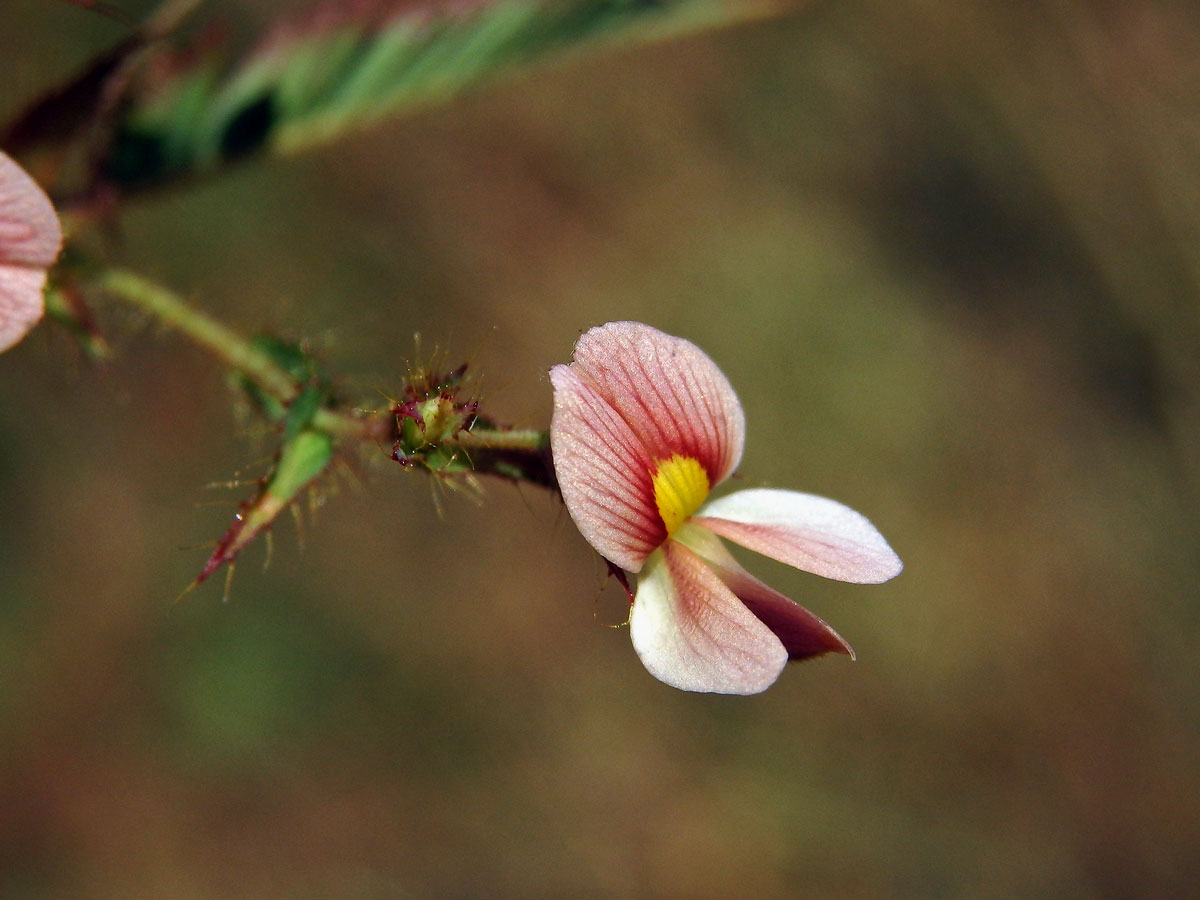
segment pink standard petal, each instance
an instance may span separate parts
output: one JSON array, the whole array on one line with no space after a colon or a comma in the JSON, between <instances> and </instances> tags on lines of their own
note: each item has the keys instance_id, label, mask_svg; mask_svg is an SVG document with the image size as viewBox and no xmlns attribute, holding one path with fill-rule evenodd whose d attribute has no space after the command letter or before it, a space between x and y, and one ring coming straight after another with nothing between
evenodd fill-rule
<instances>
[{"instance_id":1,"label":"pink standard petal","mask_svg":"<svg viewBox=\"0 0 1200 900\"><path fill-rule=\"evenodd\" d=\"M764 623L754 616L697 554L672 539L650 557L638 585L630 620L630 631L635 650L649 672L663 682L683 690L732 694L760 693L774 682L788 661L788 651Z\"/></svg>"},{"instance_id":2,"label":"pink standard petal","mask_svg":"<svg viewBox=\"0 0 1200 900\"><path fill-rule=\"evenodd\" d=\"M795 661L833 652L844 653L854 659L853 649L833 628L811 612L747 573L723 545L720 538L695 524L688 524L679 530L675 537L699 555L757 618L765 624L780 640L788 651L789 659Z\"/></svg>"},{"instance_id":3,"label":"pink standard petal","mask_svg":"<svg viewBox=\"0 0 1200 900\"><path fill-rule=\"evenodd\" d=\"M34 181L7 155L0 153L0 353L16 343L40 320L44 310L43 291L48 267L53 263L61 247L62 238L60 225L50 201Z\"/></svg>"},{"instance_id":4,"label":"pink standard petal","mask_svg":"<svg viewBox=\"0 0 1200 900\"><path fill-rule=\"evenodd\" d=\"M882 583L900 573L903 564L875 527L862 515L840 503L823 497L784 490L752 489L737 492L704 504L691 521L743 546L803 570L829 578L856 583Z\"/></svg>"},{"instance_id":5,"label":"pink standard petal","mask_svg":"<svg viewBox=\"0 0 1200 900\"><path fill-rule=\"evenodd\" d=\"M654 459L666 459L677 453L697 459L706 469L712 486L726 478L739 464L744 444L744 413L732 386L716 364L694 344L638 322L614 322L590 330L576 343L573 366L627 422Z\"/></svg>"},{"instance_id":6,"label":"pink standard petal","mask_svg":"<svg viewBox=\"0 0 1200 900\"><path fill-rule=\"evenodd\" d=\"M666 531L657 510L651 481L652 461L627 424L607 402L569 366L558 365L549 372L554 389L554 408L550 431L554 467L567 509L585 539L607 560L633 573L640 570L647 556L666 539Z\"/></svg>"}]
</instances>

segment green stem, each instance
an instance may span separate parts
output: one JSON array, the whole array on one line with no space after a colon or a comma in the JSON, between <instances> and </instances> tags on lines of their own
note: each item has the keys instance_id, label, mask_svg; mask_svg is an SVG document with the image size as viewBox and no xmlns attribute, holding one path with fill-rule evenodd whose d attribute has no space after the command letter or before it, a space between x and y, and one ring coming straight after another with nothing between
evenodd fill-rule
<instances>
[{"instance_id":1,"label":"green stem","mask_svg":"<svg viewBox=\"0 0 1200 900\"><path fill-rule=\"evenodd\" d=\"M282 403L288 404L299 395L301 387L288 372L249 340L203 312L191 306L174 292L163 286L127 270L106 269L97 282L110 295L140 309L183 334ZM390 427L387 421L360 417L330 409L320 409L313 416L312 425L317 429L333 436L380 442L390 440Z\"/></svg>"},{"instance_id":2,"label":"green stem","mask_svg":"<svg viewBox=\"0 0 1200 900\"><path fill-rule=\"evenodd\" d=\"M314 428L336 437L342 437L380 443L390 443L393 439L393 425L389 420L381 418L365 418L329 409L319 409L314 413L311 423Z\"/></svg>"},{"instance_id":3,"label":"green stem","mask_svg":"<svg viewBox=\"0 0 1200 900\"><path fill-rule=\"evenodd\" d=\"M181 332L283 403L288 403L298 395L300 388L290 374L251 342L208 315L190 306L180 297L165 287L126 270L106 269L97 282L107 293L132 305L153 316L164 324Z\"/></svg>"},{"instance_id":4,"label":"green stem","mask_svg":"<svg viewBox=\"0 0 1200 900\"><path fill-rule=\"evenodd\" d=\"M465 448L483 448L497 450L526 451L540 452L549 447L549 432L530 429L489 429L479 428L471 431L460 432L453 440Z\"/></svg>"},{"instance_id":5,"label":"green stem","mask_svg":"<svg viewBox=\"0 0 1200 900\"><path fill-rule=\"evenodd\" d=\"M104 269L97 278L97 285L109 295L137 308L179 332L283 404L288 405L300 395L303 385L254 343L190 304L170 289L128 270ZM548 432L531 429L499 429L483 426L459 433L445 442L460 445L475 463L475 471L555 488ZM369 417L324 408L314 411L310 426L333 437L388 444L395 440L395 422L391 416Z\"/></svg>"},{"instance_id":6,"label":"green stem","mask_svg":"<svg viewBox=\"0 0 1200 900\"><path fill-rule=\"evenodd\" d=\"M519 482L535 484L556 491L557 483L551 460L549 432L529 429L510 429L477 428L470 431L460 432L450 441L463 449L471 461L473 470L481 474L488 474Z\"/></svg>"}]
</instances>

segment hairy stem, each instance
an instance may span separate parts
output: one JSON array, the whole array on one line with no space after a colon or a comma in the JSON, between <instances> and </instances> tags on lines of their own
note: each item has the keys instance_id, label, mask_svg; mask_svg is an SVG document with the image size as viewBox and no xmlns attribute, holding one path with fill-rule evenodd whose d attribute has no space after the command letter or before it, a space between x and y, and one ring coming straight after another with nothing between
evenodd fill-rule
<instances>
[{"instance_id":1,"label":"hairy stem","mask_svg":"<svg viewBox=\"0 0 1200 900\"><path fill-rule=\"evenodd\" d=\"M165 287L128 270L108 269L99 276L98 283L109 296L127 303L152 316L163 324L178 331L222 361L226 366L253 381L258 387L286 405L298 396L302 387L289 373L249 340L207 314L191 306L176 293ZM362 418L332 409L320 409L313 414L312 426L333 436L380 442L388 440L391 432L389 423L383 419Z\"/></svg>"},{"instance_id":2,"label":"hairy stem","mask_svg":"<svg viewBox=\"0 0 1200 900\"><path fill-rule=\"evenodd\" d=\"M194 307L169 288L127 270L113 268L102 271L95 282L111 297L137 308L180 333L285 405L295 400L304 386L254 343L206 313ZM456 433L449 441L463 448L476 463L476 471L554 488L548 432L531 429L504 429L488 426ZM394 421L390 416L362 416L324 407L314 412L310 426L334 437L384 444L395 440Z\"/></svg>"},{"instance_id":3,"label":"hairy stem","mask_svg":"<svg viewBox=\"0 0 1200 900\"><path fill-rule=\"evenodd\" d=\"M320 409L315 412L312 419L312 427L336 437L356 439L371 442L382 443L392 441L393 427L387 418L366 418L330 409Z\"/></svg>"},{"instance_id":4,"label":"hairy stem","mask_svg":"<svg viewBox=\"0 0 1200 900\"><path fill-rule=\"evenodd\" d=\"M477 428L470 431L465 431L456 436L455 441L465 448L491 449L501 451L523 451L536 453L546 451L549 446L549 432L530 429L505 429Z\"/></svg>"},{"instance_id":5,"label":"hairy stem","mask_svg":"<svg viewBox=\"0 0 1200 900\"><path fill-rule=\"evenodd\" d=\"M168 288L126 270L108 268L99 277L98 284L111 296L138 308L164 324L182 333L199 346L216 356L228 366L255 382L259 387L283 403L293 401L301 389L292 376L268 355L254 346L251 342L207 314L191 306Z\"/></svg>"},{"instance_id":6,"label":"hairy stem","mask_svg":"<svg viewBox=\"0 0 1200 900\"><path fill-rule=\"evenodd\" d=\"M463 449L471 460L473 470L480 474L486 474L515 481L534 484L555 491L559 490L552 463L549 432L529 429L508 429L476 428L456 435L453 442Z\"/></svg>"}]
</instances>

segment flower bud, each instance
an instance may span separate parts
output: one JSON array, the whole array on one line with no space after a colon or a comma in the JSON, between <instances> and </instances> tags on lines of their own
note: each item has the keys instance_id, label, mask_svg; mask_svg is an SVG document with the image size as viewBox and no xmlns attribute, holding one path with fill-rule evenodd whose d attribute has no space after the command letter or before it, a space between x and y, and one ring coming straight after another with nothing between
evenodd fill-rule
<instances>
[{"instance_id":1,"label":"flower bud","mask_svg":"<svg viewBox=\"0 0 1200 900\"><path fill-rule=\"evenodd\" d=\"M420 467L432 472L470 471L470 466L457 449L445 446L462 432L470 429L478 417L479 402L460 398L466 364L442 376L436 376L429 372L418 374L405 388L404 399L393 403L391 411L396 418L397 438L393 447L392 458L406 467Z\"/></svg>"}]
</instances>

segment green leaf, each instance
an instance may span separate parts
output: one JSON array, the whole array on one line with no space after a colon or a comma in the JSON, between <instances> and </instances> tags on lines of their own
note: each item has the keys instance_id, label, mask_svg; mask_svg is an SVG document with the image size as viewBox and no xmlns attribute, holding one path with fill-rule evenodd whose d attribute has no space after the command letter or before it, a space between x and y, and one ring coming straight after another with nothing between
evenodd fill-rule
<instances>
[{"instance_id":1,"label":"green leaf","mask_svg":"<svg viewBox=\"0 0 1200 900\"><path fill-rule=\"evenodd\" d=\"M309 386L302 390L289 407L285 419L284 440L286 444L298 436L311 422L318 409L323 406L327 398L326 391L316 386Z\"/></svg>"},{"instance_id":2,"label":"green leaf","mask_svg":"<svg viewBox=\"0 0 1200 900\"><path fill-rule=\"evenodd\" d=\"M244 392L256 410L272 423L285 422L285 442L310 423L315 413L329 397L328 386L315 361L303 345L269 335L258 335L251 341L254 349L263 353L284 370L298 383L309 385L289 404L283 403L251 377L236 371L230 375L231 383Z\"/></svg>"},{"instance_id":3,"label":"green leaf","mask_svg":"<svg viewBox=\"0 0 1200 900\"><path fill-rule=\"evenodd\" d=\"M261 484L254 496L241 504L232 524L221 538L194 582L194 586L204 581L221 566L232 565L242 550L269 529L281 512L298 499L302 491L308 487L326 470L333 458L334 440L329 434L311 429L305 429L285 441L273 470Z\"/></svg>"},{"instance_id":4,"label":"green leaf","mask_svg":"<svg viewBox=\"0 0 1200 900\"><path fill-rule=\"evenodd\" d=\"M289 502L327 467L333 456L333 440L328 434L306 428L285 444L279 460L267 483L265 497L283 503Z\"/></svg>"},{"instance_id":5,"label":"green leaf","mask_svg":"<svg viewBox=\"0 0 1200 900\"><path fill-rule=\"evenodd\" d=\"M788 5L785 0L478 0L461 3L395 1L391 4L330 4L313 11L305 21L280 27L227 73L217 73L213 52L164 51L169 64L143 67L143 78L132 86L102 158L101 173L110 181L128 190L219 167L224 163L260 151L289 152L326 141L383 117L402 114L445 101L479 83L575 50L608 44L636 44L761 17Z\"/></svg>"}]
</instances>

